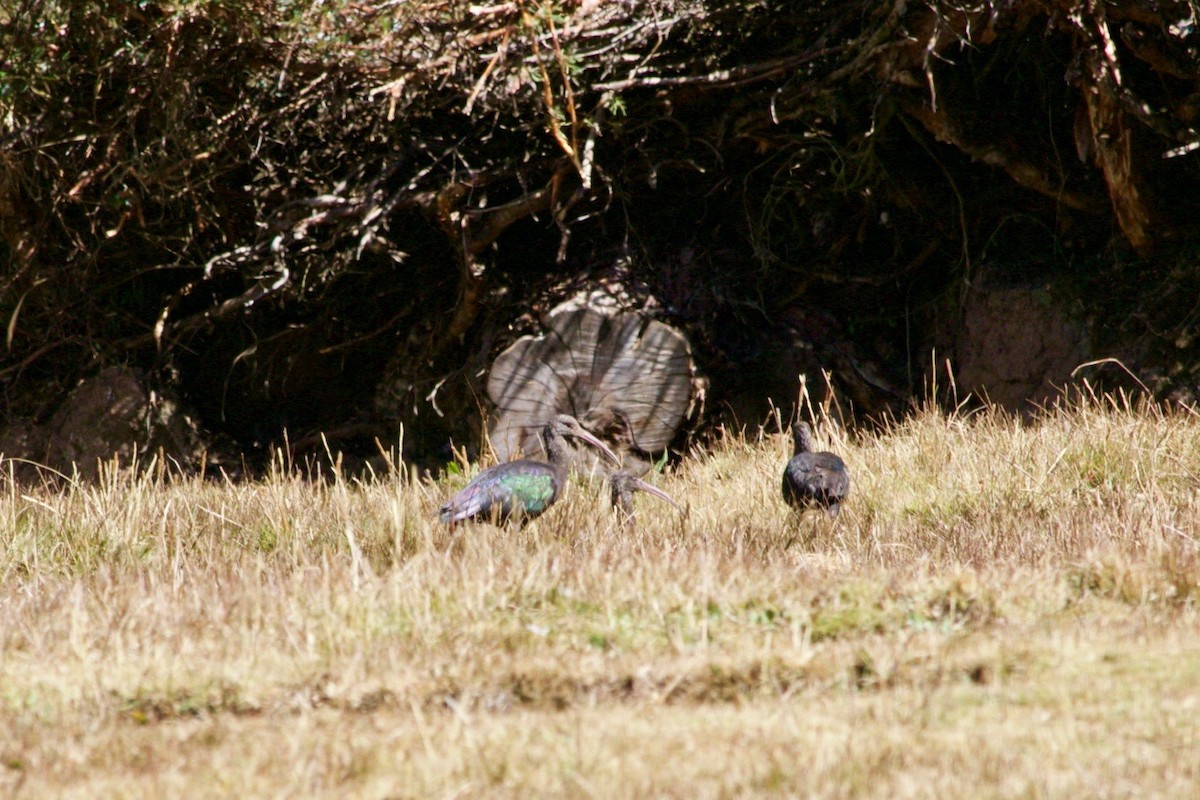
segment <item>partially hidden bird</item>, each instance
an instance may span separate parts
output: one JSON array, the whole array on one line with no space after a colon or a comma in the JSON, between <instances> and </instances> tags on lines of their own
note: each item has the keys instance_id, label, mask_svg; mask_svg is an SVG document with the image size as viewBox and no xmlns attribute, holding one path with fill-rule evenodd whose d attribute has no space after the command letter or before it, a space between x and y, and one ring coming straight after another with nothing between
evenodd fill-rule
<instances>
[{"instance_id":1,"label":"partially hidden bird","mask_svg":"<svg viewBox=\"0 0 1200 800\"><path fill-rule=\"evenodd\" d=\"M632 525L635 520L635 514L633 506L633 494L637 491L642 491L655 496L665 501L678 510L683 511L678 503L667 493L644 481L628 470L622 469L612 473L609 478L612 505L618 514L620 523L624 526Z\"/></svg>"},{"instance_id":2,"label":"partially hidden bird","mask_svg":"<svg viewBox=\"0 0 1200 800\"><path fill-rule=\"evenodd\" d=\"M832 516L836 517L849 491L850 479L845 463L840 457L830 452L813 452L812 430L808 423L798 420L792 427L794 443L794 453L783 472L782 485L783 497L787 503L801 511L811 508L823 508Z\"/></svg>"},{"instance_id":3,"label":"partially hidden bird","mask_svg":"<svg viewBox=\"0 0 1200 800\"><path fill-rule=\"evenodd\" d=\"M523 522L533 519L548 509L559 497L565 485L572 454L566 439L573 438L594 447L615 464L619 465L619 460L609 447L589 432L572 416L561 413L546 423L542 431L542 438L547 457L546 462L530 459L513 460L484 470L453 496L440 510L440 521L453 525L460 521L470 519L494 520L501 523L513 520Z\"/></svg>"}]
</instances>

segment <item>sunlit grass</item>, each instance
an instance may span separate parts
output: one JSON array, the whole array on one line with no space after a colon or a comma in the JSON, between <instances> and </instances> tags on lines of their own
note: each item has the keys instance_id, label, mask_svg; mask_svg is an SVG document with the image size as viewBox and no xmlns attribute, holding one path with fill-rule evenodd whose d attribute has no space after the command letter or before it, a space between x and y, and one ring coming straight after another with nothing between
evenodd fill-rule
<instances>
[{"instance_id":1,"label":"sunlit grass","mask_svg":"<svg viewBox=\"0 0 1200 800\"><path fill-rule=\"evenodd\" d=\"M852 497L839 518L791 513L779 496L779 475L791 449L784 437L728 438L655 480L686 506L686 514L639 496L637 529L621 531L599 486L577 478L560 504L522 530L437 525L436 509L462 477L440 484L410 480L307 482L281 473L258 485L110 473L98 486L34 490L5 483L0 501L0 782L35 796L318 794L384 796L568 794L706 796L773 793L842 796L1179 795L1195 783L1200 664L1197 630L1200 418L1092 401L1048 413L1031 424L986 411L968 417L923 411L879 434L818 427L818 440L843 455L853 476Z\"/></svg>"}]
</instances>

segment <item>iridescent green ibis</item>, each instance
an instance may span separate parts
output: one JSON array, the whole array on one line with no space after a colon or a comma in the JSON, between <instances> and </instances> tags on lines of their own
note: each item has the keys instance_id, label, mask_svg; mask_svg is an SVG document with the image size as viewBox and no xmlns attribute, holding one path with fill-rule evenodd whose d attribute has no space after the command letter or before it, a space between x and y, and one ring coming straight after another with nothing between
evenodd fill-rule
<instances>
[{"instance_id":1,"label":"iridescent green ibis","mask_svg":"<svg viewBox=\"0 0 1200 800\"><path fill-rule=\"evenodd\" d=\"M813 452L811 427L805 422L799 421L792 426L794 442L794 454L784 470L782 482L783 497L788 504L801 511L812 508L823 508L832 516L836 517L849 491L850 479L845 463L840 457L830 452Z\"/></svg>"},{"instance_id":2,"label":"iridescent green ibis","mask_svg":"<svg viewBox=\"0 0 1200 800\"><path fill-rule=\"evenodd\" d=\"M626 526L632 525L635 520L633 504L633 494L637 491L642 491L655 496L667 502L678 510L683 511L678 503L665 492L639 478L631 472L623 469L612 473L609 478L612 505L618 514L621 525Z\"/></svg>"},{"instance_id":3,"label":"iridescent green ibis","mask_svg":"<svg viewBox=\"0 0 1200 800\"><path fill-rule=\"evenodd\" d=\"M547 457L547 462L529 459L516 460L500 464L483 471L452 497L440 510L440 520L453 525L465 519L493 520L503 523L511 520L524 522L540 515L558 499L565 485L572 454L566 439L573 438L594 447L615 464L619 465L619 459L604 443L583 428L574 417L561 413L547 423L542 430L542 438Z\"/></svg>"}]
</instances>

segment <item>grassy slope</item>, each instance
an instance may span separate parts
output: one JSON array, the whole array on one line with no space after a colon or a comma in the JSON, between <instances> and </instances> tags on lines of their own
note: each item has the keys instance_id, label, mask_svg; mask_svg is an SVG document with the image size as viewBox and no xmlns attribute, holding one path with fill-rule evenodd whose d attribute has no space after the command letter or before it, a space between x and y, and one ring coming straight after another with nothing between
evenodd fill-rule
<instances>
[{"instance_id":1,"label":"grassy slope","mask_svg":"<svg viewBox=\"0 0 1200 800\"><path fill-rule=\"evenodd\" d=\"M640 530L619 534L596 488L578 482L561 505L520 533L470 526L455 537L433 522L437 504L453 487L401 483L315 486L283 478L248 486L124 479L61 494L6 489L0 504L0 784L29 796L412 796L647 795L695 797L777 793L822 796L1180 796L1198 784L1200 653L1196 608L1200 418L1087 407L1051 414L1030 426L988 413L964 420L927 412L883 435L835 443L854 474L853 500L835 524L813 513L797 521L777 497L787 442L731 440L660 481L690 507L684 519L640 496Z\"/></svg>"}]
</instances>

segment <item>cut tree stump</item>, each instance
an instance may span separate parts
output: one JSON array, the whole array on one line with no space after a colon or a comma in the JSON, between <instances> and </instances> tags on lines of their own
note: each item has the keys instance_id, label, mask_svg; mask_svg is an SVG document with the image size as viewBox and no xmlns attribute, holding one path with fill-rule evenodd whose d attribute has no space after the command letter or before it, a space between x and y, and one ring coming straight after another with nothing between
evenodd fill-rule
<instances>
[{"instance_id":1,"label":"cut tree stump","mask_svg":"<svg viewBox=\"0 0 1200 800\"><path fill-rule=\"evenodd\" d=\"M565 413L575 416L586 428L612 446L630 470L640 474L649 469L651 459L665 450L681 424L691 399L693 366L688 341L679 331L639 313L608 311L567 302L551 311L545 321L547 330L538 336L524 336L495 358L486 387L496 409L489 427L490 443L501 462L520 457L544 457L537 432L554 414Z\"/></svg>"}]
</instances>

